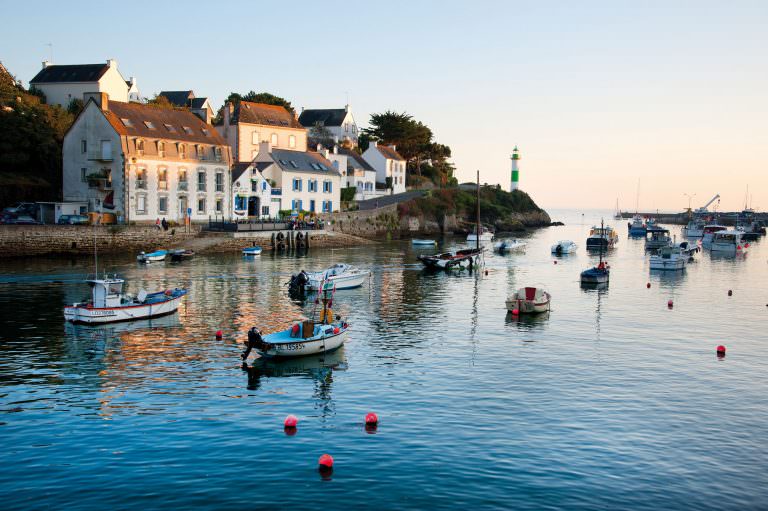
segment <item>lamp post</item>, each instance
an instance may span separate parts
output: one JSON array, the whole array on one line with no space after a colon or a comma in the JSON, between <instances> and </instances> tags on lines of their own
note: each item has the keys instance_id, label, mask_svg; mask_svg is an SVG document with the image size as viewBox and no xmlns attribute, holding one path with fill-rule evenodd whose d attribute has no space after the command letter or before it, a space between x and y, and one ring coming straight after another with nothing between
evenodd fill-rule
<instances>
[{"instance_id":1,"label":"lamp post","mask_svg":"<svg viewBox=\"0 0 768 511\"><path fill-rule=\"evenodd\" d=\"M688 207L689 213L691 210L691 201L693 197L695 197L696 194L690 194L684 193L683 195L687 197L688 199Z\"/></svg>"}]
</instances>

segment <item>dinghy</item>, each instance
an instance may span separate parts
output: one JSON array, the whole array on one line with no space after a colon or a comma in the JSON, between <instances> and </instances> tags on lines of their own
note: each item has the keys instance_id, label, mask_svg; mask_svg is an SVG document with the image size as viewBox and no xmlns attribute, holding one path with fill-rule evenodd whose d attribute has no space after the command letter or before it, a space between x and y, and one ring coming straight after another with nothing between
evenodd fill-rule
<instances>
[{"instance_id":1,"label":"dinghy","mask_svg":"<svg viewBox=\"0 0 768 511\"><path fill-rule=\"evenodd\" d=\"M434 240L428 239L412 239L412 245L417 246L434 246L438 243Z\"/></svg>"},{"instance_id":2,"label":"dinghy","mask_svg":"<svg viewBox=\"0 0 768 511\"><path fill-rule=\"evenodd\" d=\"M195 254L195 252L191 250L187 249L177 249L179 250L174 250L170 252L171 262L179 262L193 258Z\"/></svg>"},{"instance_id":3,"label":"dinghy","mask_svg":"<svg viewBox=\"0 0 768 511\"><path fill-rule=\"evenodd\" d=\"M521 250L527 246L526 242L515 239L505 240L498 242L494 244L494 249L498 252L503 254L504 253L519 250Z\"/></svg>"},{"instance_id":4,"label":"dinghy","mask_svg":"<svg viewBox=\"0 0 768 511\"><path fill-rule=\"evenodd\" d=\"M454 252L448 252L432 255L419 255L418 258L426 268L445 270L457 268L472 268L480 264L480 260L484 249L480 249L467 249Z\"/></svg>"},{"instance_id":5,"label":"dinghy","mask_svg":"<svg viewBox=\"0 0 768 511\"><path fill-rule=\"evenodd\" d=\"M261 254L263 249L259 246L255 246L251 247L244 248L241 253L245 256L256 256Z\"/></svg>"},{"instance_id":6,"label":"dinghy","mask_svg":"<svg viewBox=\"0 0 768 511\"><path fill-rule=\"evenodd\" d=\"M520 314L542 313L550 310L551 295L547 292L539 288L533 287L525 287L519 289L506 299L506 309L511 312L516 311Z\"/></svg>"},{"instance_id":7,"label":"dinghy","mask_svg":"<svg viewBox=\"0 0 768 511\"><path fill-rule=\"evenodd\" d=\"M329 289L333 288L341 290L354 288L362 286L365 281L369 276L370 272L356 268L348 264L340 263L320 272L306 272L307 279L306 288L311 291L318 291L324 286Z\"/></svg>"},{"instance_id":8,"label":"dinghy","mask_svg":"<svg viewBox=\"0 0 768 511\"><path fill-rule=\"evenodd\" d=\"M551 253L558 255L567 254L577 251L577 244L570 240L561 240L551 247Z\"/></svg>"},{"instance_id":9,"label":"dinghy","mask_svg":"<svg viewBox=\"0 0 768 511\"><path fill-rule=\"evenodd\" d=\"M156 262L163 261L166 257L169 251L161 249L153 252L146 253L142 251L137 257L137 261L143 263Z\"/></svg>"}]
</instances>

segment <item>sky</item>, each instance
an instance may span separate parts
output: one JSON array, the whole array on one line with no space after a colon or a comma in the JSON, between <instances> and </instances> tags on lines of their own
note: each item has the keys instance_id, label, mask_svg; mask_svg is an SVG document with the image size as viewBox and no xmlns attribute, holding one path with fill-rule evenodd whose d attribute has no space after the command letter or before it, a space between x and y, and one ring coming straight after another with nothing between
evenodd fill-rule
<instances>
[{"instance_id":1,"label":"sky","mask_svg":"<svg viewBox=\"0 0 768 511\"><path fill-rule=\"evenodd\" d=\"M294 2L60 2L13 2L13 23L4 24L0 37L0 61L26 85L51 55L56 64L98 63L114 57L124 78L136 77L142 94L150 97L161 90L194 90L197 96L209 96L217 109L229 92L266 91L286 98L297 108L342 108L348 97L358 125L366 127L370 114L390 110L407 113L431 127L437 141L451 147L459 181L473 180L478 169L484 182L508 186L512 148L520 147L520 186L543 208L614 208L618 199L621 210L678 211L688 206L687 193L696 208L719 192L721 211L741 210L747 198L755 209L768 211L768 1L562 1L470 1Z\"/></svg>"}]
</instances>

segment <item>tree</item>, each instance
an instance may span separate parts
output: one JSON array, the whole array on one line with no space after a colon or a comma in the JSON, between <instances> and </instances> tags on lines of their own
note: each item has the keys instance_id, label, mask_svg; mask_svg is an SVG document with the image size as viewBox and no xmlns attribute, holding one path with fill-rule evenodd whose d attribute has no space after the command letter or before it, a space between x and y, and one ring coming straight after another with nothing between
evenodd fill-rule
<instances>
[{"instance_id":1,"label":"tree","mask_svg":"<svg viewBox=\"0 0 768 511\"><path fill-rule=\"evenodd\" d=\"M283 98L267 92L256 93L255 91L250 91L244 95L234 92L230 93L225 102L231 102L236 106L242 101L267 104L272 105L282 106L291 113L296 113L290 102Z\"/></svg>"},{"instance_id":2,"label":"tree","mask_svg":"<svg viewBox=\"0 0 768 511\"><path fill-rule=\"evenodd\" d=\"M362 131L369 140L374 140L389 145L396 145L397 150L407 161L412 162L417 159L433 138L432 132L426 125L414 120L408 113L398 113L391 111L377 114L372 114L370 120L370 127Z\"/></svg>"},{"instance_id":3,"label":"tree","mask_svg":"<svg viewBox=\"0 0 768 511\"><path fill-rule=\"evenodd\" d=\"M147 104L149 104L162 109L172 110L178 108L169 101L167 97L158 95L155 95L153 98L147 101Z\"/></svg>"},{"instance_id":4,"label":"tree","mask_svg":"<svg viewBox=\"0 0 768 511\"><path fill-rule=\"evenodd\" d=\"M334 138L331 132L322 122L318 121L309 129L308 136L313 146L319 144L328 149L332 148L334 144Z\"/></svg>"}]
</instances>

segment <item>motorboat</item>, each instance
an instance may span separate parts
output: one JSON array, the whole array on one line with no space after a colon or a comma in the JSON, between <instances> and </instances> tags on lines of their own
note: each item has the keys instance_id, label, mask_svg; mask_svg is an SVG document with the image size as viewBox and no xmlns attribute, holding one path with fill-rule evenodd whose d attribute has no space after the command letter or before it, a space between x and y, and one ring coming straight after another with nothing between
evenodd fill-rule
<instances>
[{"instance_id":1,"label":"motorboat","mask_svg":"<svg viewBox=\"0 0 768 511\"><path fill-rule=\"evenodd\" d=\"M684 269L687 263L690 259L691 255L679 245L661 247L658 252L650 256L650 270L671 270L675 271Z\"/></svg>"},{"instance_id":2,"label":"motorboat","mask_svg":"<svg viewBox=\"0 0 768 511\"><path fill-rule=\"evenodd\" d=\"M428 239L412 239L411 241L413 246L434 246L438 243L434 240Z\"/></svg>"},{"instance_id":3,"label":"motorboat","mask_svg":"<svg viewBox=\"0 0 768 511\"><path fill-rule=\"evenodd\" d=\"M637 214L632 217L631 222L628 222L628 231L630 236L640 236L645 235L647 227L642 216Z\"/></svg>"},{"instance_id":4,"label":"motorboat","mask_svg":"<svg viewBox=\"0 0 768 511\"><path fill-rule=\"evenodd\" d=\"M561 240L554 244L551 249L552 254L560 255L572 253L577 250L577 244L570 240Z\"/></svg>"},{"instance_id":5,"label":"motorboat","mask_svg":"<svg viewBox=\"0 0 768 511\"><path fill-rule=\"evenodd\" d=\"M710 245L714 237L714 233L721 231L729 229L727 226L720 224L709 224L703 227L702 244L706 247Z\"/></svg>"},{"instance_id":6,"label":"motorboat","mask_svg":"<svg viewBox=\"0 0 768 511\"><path fill-rule=\"evenodd\" d=\"M610 268L608 264L603 261L603 253L606 247L607 243L598 243L597 246L599 250L599 264L592 268L582 271L580 277L580 281L582 285L606 284L609 282ZM607 228L606 228L601 220L601 225L599 228L595 227L592 230L604 235Z\"/></svg>"},{"instance_id":7,"label":"motorboat","mask_svg":"<svg viewBox=\"0 0 768 511\"><path fill-rule=\"evenodd\" d=\"M594 226L592 228L586 242L586 246L588 250L593 249L608 249L614 247L618 240L618 236L615 231L611 226L603 226L602 223L600 227Z\"/></svg>"},{"instance_id":8,"label":"motorboat","mask_svg":"<svg viewBox=\"0 0 768 511\"><path fill-rule=\"evenodd\" d=\"M467 268L472 269L480 264L483 251L482 247L479 249L474 248L472 249L467 249L454 252L448 252L432 255L419 255L418 258L426 268L437 269L445 270L459 268Z\"/></svg>"},{"instance_id":9,"label":"motorboat","mask_svg":"<svg viewBox=\"0 0 768 511\"><path fill-rule=\"evenodd\" d=\"M342 346L347 339L349 324L338 316L335 319L331 307L334 290L325 288L322 293L322 306L318 320L307 320L294 323L290 328L263 336L256 335L254 348L260 352L262 356L275 358L288 357L296 357L331 352ZM248 351L243 356L244 361L247 357Z\"/></svg>"},{"instance_id":10,"label":"motorboat","mask_svg":"<svg viewBox=\"0 0 768 511\"><path fill-rule=\"evenodd\" d=\"M710 248L711 252L721 252L733 254L742 254L746 253L750 245L749 242L743 239L743 233L738 230L722 230L714 233Z\"/></svg>"},{"instance_id":11,"label":"motorboat","mask_svg":"<svg viewBox=\"0 0 768 511\"><path fill-rule=\"evenodd\" d=\"M682 236L690 238L699 238L703 236L705 223L703 220L697 219L691 219L682 230Z\"/></svg>"},{"instance_id":12,"label":"motorboat","mask_svg":"<svg viewBox=\"0 0 768 511\"><path fill-rule=\"evenodd\" d=\"M170 257L172 262L179 262L193 258L195 254L195 252L189 249L179 249L170 251Z\"/></svg>"},{"instance_id":13,"label":"motorboat","mask_svg":"<svg viewBox=\"0 0 768 511\"><path fill-rule=\"evenodd\" d=\"M486 228L481 226L479 230L479 241L492 241L494 237L494 233ZM478 231L477 227L472 231L474 232L469 233L466 239L467 242L478 242Z\"/></svg>"},{"instance_id":14,"label":"motorboat","mask_svg":"<svg viewBox=\"0 0 768 511\"><path fill-rule=\"evenodd\" d=\"M259 246L253 246L251 247L247 247L243 249L242 250L242 254L245 256L256 256L261 254L263 249Z\"/></svg>"},{"instance_id":15,"label":"motorboat","mask_svg":"<svg viewBox=\"0 0 768 511\"><path fill-rule=\"evenodd\" d=\"M149 293L142 288L136 296L121 293L125 281L115 276L105 275L103 279L95 278L86 281L91 288L92 299L64 307L64 315L66 320L75 323L98 324L151 318L171 314L177 310L183 297L187 294L187 290L178 288Z\"/></svg>"},{"instance_id":16,"label":"motorboat","mask_svg":"<svg viewBox=\"0 0 768 511\"><path fill-rule=\"evenodd\" d=\"M547 292L540 288L532 287L525 287L519 289L514 293L506 298L506 309L511 312L516 311L520 314L542 313L550 310L551 295Z\"/></svg>"},{"instance_id":17,"label":"motorboat","mask_svg":"<svg viewBox=\"0 0 768 511\"><path fill-rule=\"evenodd\" d=\"M137 261L142 263L157 262L165 260L168 253L167 250L162 249L147 253L141 251L137 257Z\"/></svg>"},{"instance_id":18,"label":"motorboat","mask_svg":"<svg viewBox=\"0 0 768 511\"><path fill-rule=\"evenodd\" d=\"M669 230L664 228L652 226L647 228L645 238L645 250L656 250L665 247L671 246L672 242Z\"/></svg>"},{"instance_id":19,"label":"motorboat","mask_svg":"<svg viewBox=\"0 0 768 511\"><path fill-rule=\"evenodd\" d=\"M307 278L306 289L310 291L319 291L321 288L326 289L349 289L362 286L365 281L369 276L370 272L365 270L361 270L348 264L340 263L332 266L325 270L318 272L305 272Z\"/></svg>"},{"instance_id":20,"label":"motorboat","mask_svg":"<svg viewBox=\"0 0 768 511\"><path fill-rule=\"evenodd\" d=\"M507 240L503 240L494 244L494 249L501 254L512 251L521 250L527 246L527 243L523 241L515 239L509 239Z\"/></svg>"},{"instance_id":21,"label":"motorboat","mask_svg":"<svg viewBox=\"0 0 768 511\"><path fill-rule=\"evenodd\" d=\"M742 232L742 239L745 241L755 241L759 239L760 235L759 231L753 231L751 224L745 225L737 225L735 230Z\"/></svg>"}]
</instances>

